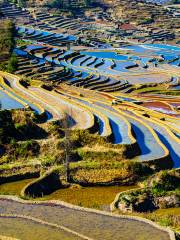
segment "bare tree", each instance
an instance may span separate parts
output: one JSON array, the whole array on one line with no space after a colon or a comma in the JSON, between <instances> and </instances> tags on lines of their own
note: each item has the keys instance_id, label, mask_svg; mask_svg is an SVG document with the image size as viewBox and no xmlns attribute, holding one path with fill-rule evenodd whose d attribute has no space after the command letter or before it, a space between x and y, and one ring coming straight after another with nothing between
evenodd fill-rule
<instances>
[{"instance_id":1,"label":"bare tree","mask_svg":"<svg viewBox=\"0 0 180 240\"><path fill-rule=\"evenodd\" d=\"M71 138L71 134L72 130L71 129L72 123L70 115L69 116L66 112L65 115L65 116L63 120L63 127L65 135L64 138L64 144L65 160L64 165L65 173L65 177L67 182L71 181L70 180L70 170L69 166L71 159L71 157L73 146Z\"/></svg>"}]
</instances>

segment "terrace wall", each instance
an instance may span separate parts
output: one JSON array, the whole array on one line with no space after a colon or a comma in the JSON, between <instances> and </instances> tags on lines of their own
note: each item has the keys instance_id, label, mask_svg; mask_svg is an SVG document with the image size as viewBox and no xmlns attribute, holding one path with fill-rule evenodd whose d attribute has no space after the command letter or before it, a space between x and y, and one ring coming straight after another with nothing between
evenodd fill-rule
<instances>
[{"instance_id":1,"label":"terrace wall","mask_svg":"<svg viewBox=\"0 0 180 240\"><path fill-rule=\"evenodd\" d=\"M40 175L40 170L38 169L35 170L30 172L21 173L17 173L9 176L0 176L0 185L6 183L18 181L26 179L35 178L39 177Z\"/></svg>"},{"instance_id":2,"label":"terrace wall","mask_svg":"<svg viewBox=\"0 0 180 240\"><path fill-rule=\"evenodd\" d=\"M30 183L23 188L21 192L21 196L24 197L28 196L29 197L42 197L43 195L47 195L60 188L61 184L59 177L59 176L54 170L50 170L52 171L47 172L42 176L34 181Z\"/></svg>"},{"instance_id":3,"label":"terrace wall","mask_svg":"<svg viewBox=\"0 0 180 240\"><path fill-rule=\"evenodd\" d=\"M9 87L9 83L8 80L4 79L4 77L8 78L8 77L16 79L17 86L21 87L22 88L24 87L20 84L19 80L20 82L20 77L19 77L15 75L4 72L0 72L0 73L3 77L0 76L0 82L2 86L4 86L5 89L8 89L8 91L6 91L7 94L11 96L13 96L14 99L20 102L23 106L27 106L26 102L25 102L18 98L14 96L10 92L14 93L15 95L19 95L21 98L26 100L26 98L22 93L21 95L19 91L18 94L13 90L14 89ZM35 104L37 103L30 101L32 100L27 99L28 102L33 104L35 106L40 110L40 115L39 115L41 119L44 119L46 115L45 110L46 109L42 108L39 104Z\"/></svg>"}]
</instances>

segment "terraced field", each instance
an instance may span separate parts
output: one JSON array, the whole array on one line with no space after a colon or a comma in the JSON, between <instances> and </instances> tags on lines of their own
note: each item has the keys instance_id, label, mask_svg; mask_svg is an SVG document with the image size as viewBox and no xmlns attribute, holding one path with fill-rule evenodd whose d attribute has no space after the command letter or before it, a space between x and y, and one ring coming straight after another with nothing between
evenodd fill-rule
<instances>
[{"instance_id":1,"label":"terraced field","mask_svg":"<svg viewBox=\"0 0 180 240\"><path fill-rule=\"evenodd\" d=\"M95 135L99 135L111 144L111 148L126 147L128 150L127 161L136 161L157 169L180 168L180 100L179 89L180 85L179 67L180 47L158 44L132 44L128 43L118 48L109 48L109 45L101 42L97 45L92 42L82 45L77 33L85 29L89 23L82 19L67 18L44 13L37 10L33 13L12 4L5 3L0 5L1 12L7 17L15 20L16 28L16 38L17 42L14 52L18 61L16 73L12 74L0 71L0 101L2 109L21 109L30 108L37 114L46 116L44 122L49 121L55 122L64 119L65 113L69 116L72 129L87 130ZM146 222L128 218L105 214L101 212L95 212L61 204L49 203L32 204L27 202L21 203L15 200L5 198L0 198L0 234L19 239L27 239L27 233L31 239L86 239L116 239L144 239L163 240L170 239L169 233ZM12 229L6 226L15 225Z\"/></svg>"},{"instance_id":2,"label":"terraced field","mask_svg":"<svg viewBox=\"0 0 180 240\"><path fill-rule=\"evenodd\" d=\"M23 108L23 105L14 99L13 100L13 96L11 97L2 89L1 88L0 94L1 104L1 108L4 109L12 109Z\"/></svg>"},{"instance_id":3,"label":"terraced field","mask_svg":"<svg viewBox=\"0 0 180 240\"><path fill-rule=\"evenodd\" d=\"M2 214L10 213L12 216L21 213L21 215L26 216L32 217L33 215L34 221L18 217L14 218L10 217L8 218L4 218L0 217L0 220L2 224L4 233L10 233L11 236L18 237L21 232L17 232L18 229L23 227L25 236L30 230L29 226L33 227L33 232L36 228L32 225L36 222L36 226L39 230L38 229L38 234L41 238L43 228L47 224L41 224L45 222L49 224L45 232L49 231L49 234L53 234L52 232L53 226L56 230L54 233L56 238L59 232L59 236L64 235L68 239L102 239L102 237L107 240L114 239L121 239L123 236L123 239L153 239L158 240L162 239L166 240L170 239L170 235L168 233L148 224L139 221L134 219L129 219L125 217L119 217L116 215L110 215L100 211L94 211L89 210L85 211L82 209L77 207L73 208L70 206L61 204L57 205L56 203L41 203L37 204L23 203L25 204L16 201L4 199L2 198L0 201L1 205L0 212ZM6 231L7 223L11 223L15 222L16 229ZM37 239L36 236L32 235L32 239ZM40 223L40 226L38 226L38 219ZM73 238L69 238L72 236Z\"/></svg>"},{"instance_id":4,"label":"terraced field","mask_svg":"<svg viewBox=\"0 0 180 240\"><path fill-rule=\"evenodd\" d=\"M152 102L156 104L156 108L148 107L152 104L146 100L142 105L137 105L135 98L133 103L133 98L130 102L122 99L120 105L114 106L111 103L114 98L112 95L105 95L105 97L98 93L98 97L91 95L89 96L90 90L81 90L82 97L77 95L77 89L75 86L74 91L71 90L71 94L67 94L66 90L62 88L57 93L48 91L44 89L36 87L29 87L27 91L19 82L18 78L6 76L6 78L9 82L11 87L9 90L9 86L4 83L4 86L11 92L16 91L16 96L23 93L27 96L34 100L43 107L55 117L58 118L58 117L62 118L64 111L69 113L73 120L73 124L78 128L87 129L94 125L94 117L99 117L99 128L98 132L103 136L109 135L113 134L113 144L120 144L131 145L137 143L141 150L141 155L137 158L141 161L147 161L160 160L164 159L164 166L167 164L173 165L176 167L180 167L179 140L177 136L179 131L178 126L179 125L178 112L174 109L172 115L172 106L170 112L166 111L167 107L171 108L168 102L164 106L163 103L159 106L157 101ZM149 120L146 116L152 115L152 120ZM164 132L163 137L161 135L162 131ZM104 101L99 101L100 97ZM70 86L66 88L72 89ZM174 102L178 102L177 98ZM164 107L164 111L160 110ZM174 162L170 163L170 159ZM164 127L162 125L164 120ZM89 95L85 97L87 93ZM117 99L120 99L119 95Z\"/></svg>"},{"instance_id":5,"label":"terraced field","mask_svg":"<svg viewBox=\"0 0 180 240\"><path fill-rule=\"evenodd\" d=\"M18 68L16 72L17 77L8 75L1 73L3 79L1 84L3 98L7 92L8 97L14 97L14 107L20 107L28 105L38 112L44 111L50 114L55 119L62 118L64 110L71 115L73 125L81 129L87 129L93 126L95 119L98 120L98 131L101 136L108 136L112 135L112 140L114 144L122 144L129 145L136 144L140 147L141 155L136 157L141 161L163 160L165 162L171 163L176 167L180 166L180 156L178 148L179 142L179 97L173 97L151 94L137 94L133 90L137 84L143 86L139 88L139 92L144 85L153 84L171 89L179 87L178 64L180 49L177 47L172 47L168 45L130 45L122 47L120 54L114 50L92 50L82 51L66 50L62 47L69 43L76 44L76 37L57 33L54 28L50 29L52 24L55 28L68 27L73 27L73 23L69 19L57 18L38 12L36 16L44 24L49 26L48 30L43 27L36 27L32 24L21 25L17 25L18 38L24 40L32 41L32 44L28 44L21 47L17 47L14 51L18 57ZM1 7L2 11L8 16L13 18L14 14L25 15L29 16L31 14L9 6L10 7ZM35 82L39 81L38 86L23 87L19 81L23 77ZM49 91L38 87L43 84L53 84L53 89L59 92ZM119 105L112 106L112 101L120 101ZM127 97L122 94L129 91L133 92ZM93 93L98 91L98 99ZM72 92L67 95L66 88ZM104 95L103 92L110 92L111 94ZM34 21L32 15L30 21ZM17 104L18 98L21 103ZM146 117L151 116L152 120ZM159 134L163 131L164 134Z\"/></svg>"},{"instance_id":6,"label":"terraced field","mask_svg":"<svg viewBox=\"0 0 180 240\"><path fill-rule=\"evenodd\" d=\"M70 233L68 233L52 225L53 226L43 223L42 223L36 220L32 220L27 218L10 216L1 216L0 219L1 231L1 235L4 236L9 237L9 236L14 238L12 239L28 239L30 238L35 240L36 239L50 239L48 238L57 239L62 239L69 240L71 239L73 240L82 239ZM15 226L14 228L10 228L6 226Z\"/></svg>"}]
</instances>

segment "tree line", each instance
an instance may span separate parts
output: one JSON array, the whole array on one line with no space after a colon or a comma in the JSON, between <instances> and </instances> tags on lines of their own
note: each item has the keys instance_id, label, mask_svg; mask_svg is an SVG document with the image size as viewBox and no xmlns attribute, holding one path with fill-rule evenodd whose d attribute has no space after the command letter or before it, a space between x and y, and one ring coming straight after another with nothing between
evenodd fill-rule
<instances>
[{"instance_id":1,"label":"tree line","mask_svg":"<svg viewBox=\"0 0 180 240\"><path fill-rule=\"evenodd\" d=\"M9 20L1 20L0 23L0 53L1 51L0 58L0 70L9 72L13 72L16 70L17 66L17 59L15 55L14 56L13 51L15 44L14 35L15 37L15 27L13 22Z\"/></svg>"}]
</instances>

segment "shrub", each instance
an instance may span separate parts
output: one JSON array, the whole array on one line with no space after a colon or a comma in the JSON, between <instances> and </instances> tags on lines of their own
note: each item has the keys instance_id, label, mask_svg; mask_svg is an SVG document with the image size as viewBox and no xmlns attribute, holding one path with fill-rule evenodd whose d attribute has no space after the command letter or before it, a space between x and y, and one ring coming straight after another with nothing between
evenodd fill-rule
<instances>
[{"instance_id":1,"label":"shrub","mask_svg":"<svg viewBox=\"0 0 180 240\"><path fill-rule=\"evenodd\" d=\"M39 144L35 141L29 140L31 141L20 142L22 143L17 143L15 142L11 143L11 145L13 148L14 155L17 159L19 157L23 158L26 158L30 156L37 156L39 152L40 148Z\"/></svg>"},{"instance_id":2,"label":"shrub","mask_svg":"<svg viewBox=\"0 0 180 240\"><path fill-rule=\"evenodd\" d=\"M13 123L12 116L11 112L7 110L1 110L0 113L0 143L2 144L10 142L11 139L15 137L16 131Z\"/></svg>"},{"instance_id":3,"label":"shrub","mask_svg":"<svg viewBox=\"0 0 180 240\"><path fill-rule=\"evenodd\" d=\"M0 70L5 71L13 72L16 69L17 65L17 61L16 57L12 54L12 51L14 47L15 43L14 41L15 29L14 23L8 20L3 20L5 21L0 21L0 50L1 54L0 59L1 61L0 66Z\"/></svg>"},{"instance_id":4,"label":"shrub","mask_svg":"<svg viewBox=\"0 0 180 240\"><path fill-rule=\"evenodd\" d=\"M79 146L83 146L87 145L91 146L95 144L94 143L102 145L104 145L106 142L103 138L98 135L94 134L90 134L87 130L74 130L72 133L72 139L76 144L77 148Z\"/></svg>"},{"instance_id":5,"label":"shrub","mask_svg":"<svg viewBox=\"0 0 180 240\"><path fill-rule=\"evenodd\" d=\"M174 190L180 186L179 176L177 176L172 172L164 171L163 171L159 174L158 179L159 180L154 180L154 181L152 185L152 191L154 195L159 196L165 195L168 192L166 191L170 191Z\"/></svg>"},{"instance_id":6,"label":"shrub","mask_svg":"<svg viewBox=\"0 0 180 240\"><path fill-rule=\"evenodd\" d=\"M18 61L16 55L12 54L9 60L8 59L8 63L6 69L7 72L14 73L17 69Z\"/></svg>"}]
</instances>

